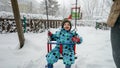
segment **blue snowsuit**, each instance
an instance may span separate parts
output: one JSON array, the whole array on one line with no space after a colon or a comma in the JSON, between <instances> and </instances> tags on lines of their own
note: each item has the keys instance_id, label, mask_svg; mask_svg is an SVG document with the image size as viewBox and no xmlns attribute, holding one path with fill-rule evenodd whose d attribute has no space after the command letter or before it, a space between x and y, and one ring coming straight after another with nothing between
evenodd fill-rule
<instances>
[{"instance_id":1,"label":"blue snowsuit","mask_svg":"<svg viewBox=\"0 0 120 68\"><path fill-rule=\"evenodd\" d=\"M74 47L75 42L74 42L71 40L73 36L77 36L76 35L78 36L78 34L74 32L70 31L66 31L66 30L62 28L61 30L56 32L56 33L51 36L52 41L53 40L56 40L58 44L59 43L71 43L69 45L67 44L63 44L63 48L62 51L63 49L62 54L63 58L63 62L65 65L69 65L73 64L75 60L74 51L73 47ZM59 51L60 45L56 45L55 48L52 49L46 56L46 57L48 64L53 64L58 61L58 60L60 56L60 52ZM81 40L79 40L81 41L76 43L79 44L82 42L82 38L80 37Z\"/></svg>"}]
</instances>

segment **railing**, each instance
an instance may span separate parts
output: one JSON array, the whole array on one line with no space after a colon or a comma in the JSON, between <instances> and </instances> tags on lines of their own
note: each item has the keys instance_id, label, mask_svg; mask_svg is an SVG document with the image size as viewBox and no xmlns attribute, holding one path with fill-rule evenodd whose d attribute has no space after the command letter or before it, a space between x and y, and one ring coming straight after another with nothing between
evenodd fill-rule
<instances>
[{"instance_id":1,"label":"railing","mask_svg":"<svg viewBox=\"0 0 120 68\"><path fill-rule=\"evenodd\" d=\"M46 29L49 28L57 28L61 26L62 20L52 20L38 19L27 19L26 22L26 32L42 32ZM4 33L11 32L9 33L13 32L17 32L15 20L13 19L9 19L5 18L7 19L3 18L5 19L1 18L0 19L0 33ZM21 23L23 27L23 31L24 30L24 26L23 19L21 19Z\"/></svg>"}]
</instances>

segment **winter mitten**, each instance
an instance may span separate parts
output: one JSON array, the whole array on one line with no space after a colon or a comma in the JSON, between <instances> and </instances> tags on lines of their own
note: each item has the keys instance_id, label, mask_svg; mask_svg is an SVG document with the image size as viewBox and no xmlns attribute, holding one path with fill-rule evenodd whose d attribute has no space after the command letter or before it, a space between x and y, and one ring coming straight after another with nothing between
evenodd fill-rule
<instances>
[{"instance_id":1,"label":"winter mitten","mask_svg":"<svg viewBox=\"0 0 120 68\"><path fill-rule=\"evenodd\" d=\"M52 36L52 34L49 30L48 32L48 36Z\"/></svg>"},{"instance_id":2,"label":"winter mitten","mask_svg":"<svg viewBox=\"0 0 120 68\"><path fill-rule=\"evenodd\" d=\"M80 38L76 36L74 36L73 38L72 36L72 41L78 43L76 42L80 42Z\"/></svg>"}]
</instances>

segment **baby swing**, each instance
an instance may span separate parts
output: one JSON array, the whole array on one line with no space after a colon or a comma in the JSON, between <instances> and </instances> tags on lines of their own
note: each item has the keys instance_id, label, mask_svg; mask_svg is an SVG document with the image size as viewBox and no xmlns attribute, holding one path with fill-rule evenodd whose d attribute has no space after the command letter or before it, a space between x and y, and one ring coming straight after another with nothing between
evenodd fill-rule
<instances>
[{"instance_id":1,"label":"baby swing","mask_svg":"<svg viewBox=\"0 0 120 68\"><path fill-rule=\"evenodd\" d=\"M73 50L74 48L74 55L77 55L76 54L76 44L70 43L57 43L56 41L52 40L51 41L49 36L48 35L47 46L47 53L48 53L52 50L52 46L54 46L51 44L55 44L60 45L60 50L59 51L61 55L59 59L63 59L62 54L62 45L65 45L63 44L68 45L74 45ZM48 13L47 0L45 0L46 10L47 21L48 23ZM72 30L76 32L77 29L76 26L77 19L75 17L75 28ZM47 27L48 33L50 31L49 28L50 27ZM77 6L77 0L76 1L76 8ZM76 59L78 58L75 56L75 60ZM77 8L76 11L77 13ZM75 15L77 15L76 13Z\"/></svg>"}]
</instances>

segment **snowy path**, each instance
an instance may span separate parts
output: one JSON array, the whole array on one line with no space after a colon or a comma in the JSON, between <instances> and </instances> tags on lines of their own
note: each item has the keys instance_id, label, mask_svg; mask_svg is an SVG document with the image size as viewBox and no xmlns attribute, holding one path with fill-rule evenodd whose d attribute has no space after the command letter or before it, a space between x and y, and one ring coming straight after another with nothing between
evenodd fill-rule
<instances>
[{"instance_id":1,"label":"snowy path","mask_svg":"<svg viewBox=\"0 0 120 68\"><path fill-rule=\"evenodd\" d=\"M23 48L20 50L17 49L18 45L18 40L17 33L9 34L0 34L0 39L1 37L0 44L0 63L0 68L44 68L45 64L46 66L46 61L45 56L47 52L46 48L47 34L46 32L42 33L37 33L39 34L31 33L26 33L25 36L26 41L25 44L24 48ZM105 31L101 30L95 30L94 28L90 27L78 27L78 32L83 38L83 42L82 44L77 46L77 54L78 58L75 63L72 67L73 68L107 68L115 68L114 62L113 61L111 48L110 39L110 34L109 30ZM59 60L58 62L54 64L54 68L64 68L64 66L62 60ZM54 33L54 30L53 31Z\"/></svg>"}]
</instances>

